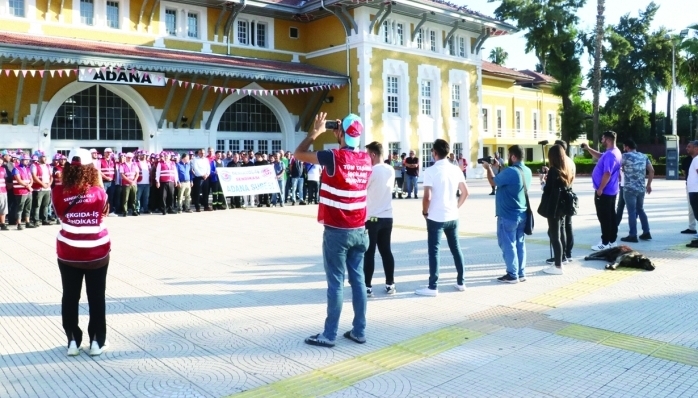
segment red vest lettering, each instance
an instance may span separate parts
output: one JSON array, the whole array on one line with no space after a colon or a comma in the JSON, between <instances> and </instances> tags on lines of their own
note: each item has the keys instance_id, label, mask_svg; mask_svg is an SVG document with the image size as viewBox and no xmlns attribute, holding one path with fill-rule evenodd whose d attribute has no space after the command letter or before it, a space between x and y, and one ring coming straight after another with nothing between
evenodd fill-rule
<instances>
[{"instance_id":1,"label":"red vest lettering","mask_svg":"<svg viewBox=\"0 0 698 398\"><path fill-rule=\"evenodd\" d=\"M113 161L106 159L101 159L100 164L100 169L104 176L110 179L110 181L114 179L115 169L115 165Z\"/></svg>"},{"instance_id":2,"label":"red vest lettering","mask_svg":"<svg viewBox=\"0 0 698 398\"><path fill-rule=\"evenodd\" d=\"M16 169L20 178L24 183L29 184L32 182L32 176L31 171L29 167L16 167ZM30 190L21 185L13 178L13 186L14 194L18 196L30 194Z\"/></svg>"},{"instance_id":3,"label":"red vest lettering","mask_svg":"<svg viewBox=\"0 0 698 398\"><path fill-rule=\"evenodd\" d=\"M85 194L79 195L73 190L67 192L62 189L54 189L52 193L52 201L57 215L61 222L61 229L57 236L57 257L61 260L73 262L83 262L99 260L109 255L111 245L108 232L103 223L103 212L107 202L106 192L100 187L91 187Z\"/></svg>"},{"instance_id":4,"label":"red vest lettering","mask_svg":"<svg viewBox=\"0 0 698 398\"><path fill-rule=\"evenodd\" d=\"M372 170L370 158L367 153L355 151L331 149L334 156L335 169L333 176L329 176L326 169L323 170L321 178L322 186L319 196L318 222L327 226L344 229L351 229L364 227L366 217L366 200L368 179Z\"/></svg>"},{"instance_id":5,"label":"red vest lettering","mask_svg":"<svg viewBox=\"0 0 698 398\"><path fill-rule=\"evenodd\" d=\"M134 180L136 166L135 166L131 163L126 162L128 163L122 163L119 165L119 169L122 176L121 181L121 185L124 186L129 186L133 184L126 181L125 181L123 177L125 177L132 181Z\"/></svg>"},{"instance_id":6,"label":"red vest lettering","mask_svg":"<svg viewBox=\"0 0 698 398\"><path fill-rule=\"evenodd\" d=\"M173 162L169 161L159 162L160 172L160 182L175 182L175 176L176 170Z\"/></svg>"},{"instance_id":7,"label":"red vest lettering","mask_svg":"<svg viewBox=\"0 0 698 398\"><path fill-rule=\"evenodd\" d=\"M47 183L50 181L51 170L49 165L36 163L30 167L36 174L37 178L41 181ZM32 187L34 191L39 191L45 188L39 183L33 181Z\"/></svg>"}]
</instances>

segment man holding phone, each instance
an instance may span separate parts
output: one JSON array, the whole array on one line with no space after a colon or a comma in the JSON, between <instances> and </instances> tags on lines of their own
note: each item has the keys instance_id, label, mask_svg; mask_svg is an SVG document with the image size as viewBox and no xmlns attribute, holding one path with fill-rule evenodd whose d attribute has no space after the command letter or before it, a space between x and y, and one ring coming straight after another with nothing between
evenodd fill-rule
<instances>
[{"instance_id":1,"label":"man holding phone","mask_svg":"<svg viewBox=\"0 0 698 398\"><path fill-rule=\"evenodd\" d=\"M367 294L364 277L363 262L369 239L365 229L368 181L372 170L372 163L368 153L359 151L360 137L363 131L363 125L358 115L350 114L342 120L326 121L326 113L320 113L315 118L313 128L295 150L294 156L298 161L323 165L319 198L318 222L325 226L323 237L323 259L328 288L327 296L328 302L327 314L323 332L306 338L305 343L312 345L326 347L334 347L343 301L344 272L348 272L351 287L354 313L353 328L343 336L359 344L365 343L366 311ZM315 152L309 151L310 147L317 138L327 130L331 130L340 148Z\"/></svg>"}]
</instances>

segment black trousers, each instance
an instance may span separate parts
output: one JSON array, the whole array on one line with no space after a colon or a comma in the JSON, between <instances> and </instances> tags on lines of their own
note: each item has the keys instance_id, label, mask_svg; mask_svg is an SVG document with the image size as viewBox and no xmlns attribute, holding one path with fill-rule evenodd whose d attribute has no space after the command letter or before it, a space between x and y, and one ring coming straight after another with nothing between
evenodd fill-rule
<instances>
[{"instance_id":1,"label":"black trousers","mask_svg":"<svg viewBox=\"0 0 698 398\"><path fill-rule=\"evenodd\" d=\"M603 194L599 196L595 194L595 205L597 216L600 223L602 235L601 236L602 243L605 245L617 241L618 225L616 222L616 195L607 195Z\"/></svg>"},{"instance_id":2,"label":"black trousers","mask_svg":"<svg viewBox=\"0 0 698 398\"><path fill-rule=\"evenodd\" d=\"M574 246L574 237L572 225L572 216L565 216L563 220L563 224L561 227L561 236L564 232L565 240L565 244L563 244L563 249L565 254L567 258L572 258L572 250Z\"/></svg>"},{"instance_id":3,"label":"black trousers","mask_svg":"<svg viewBox=\"0 0 698 398\"><path fill-rule=\"evenodd\" d=\"M559 267L562 265L563 249L567 248L566 236L566 232L564 227L565 217L564 216L557 218L547 218L548 224L548 234L553 251L554 264Z\"/></svg>"},{"instance_id":4,"label":"black trousers","mask_svg":"<svg viewBox=\"0 0 698 398\"><path fill-rule=\"evenodd\" d=\"M395 182L396 188L395 186L393 196L399 192L399 196L402 197L403 193L404 193L402 189L403 187L404 178L402 177L397 177L395 178Z\"/></svg>"},{"instance_id":5,"label":"black trousers","mask_svg":"<svg viewBox=\"0 0 698 398\"><path fill-rule=\"evenodd\" d=\"M168 212L173 212L174 210L173 205L175 201L174 194L174 188L175 182L160 182L161 200L161 207L163 213Z\"/></svg>"},{"instance_id":6,"label":"black trousers","mask_svg":"<svg viewBox=\"0 0 698 398\"><path fill-rule=\"evenodd\" d=\"M209 192L209 180L202 177L194 177L192 188L192 201L194 204L196 209L200 210L202 206L204 209L209 206L208 202Z\"/></svg>"},{"instance_id":7,"label":"black trousers","mask_svg":"<svg viewBox=\"0 0 698 398\"><path fill-rule=\"evenodd\" d=\"M7 197L8 203L8 212L6 222L9 225L17 225L17 211L16 213L17 204L16 197L11 189L8 189Z\"/></svg>"},{"instance_id":8,"label":"black trousers","mask_svg":"<svg viewBox=\"0 0 698 398\"><path fill-rule=\"evenodd\" d=\"M377 246L382 259L384 271L386 279L386 285L390 285L394 284L394 270L395 266L394 259L391 249L391 237L393 222L393 218L370 218L365 224L369 237L369 244L364 257L364 262L365 282L367 287L372 287L372 279L375 267L375 251Z\"/></svg>"},{"instance_id":9,"label":"black trousers","mask_svg":"<svg viewBox=\"0 0 698 398\"><path fill-rule=\"evenodd\" d=\"M82 331L79 326L79 303L82 287L82 282L84 277L89 307L90 319L88 325L88 334L91 342L96 340L101 348L105 344L106 336L105 294L108 265L94 270L89 270L72 267L58 260L58 264L61 276L63 290L62 303L62 323L69 343L74 339L79 347L82 341Z\"/></svg>"},{"instance_id":10,"label":"black trousers","mask_svg":"<svg viewBox=\"0 0 698 398\"><path fill-rule=\"evenodd\" d=\"M308 180L308 203L318 203L318 195L319 183L318 181L314 181Z\"/></svg>"},{"instance_id":11,"label":"black trousers","mask_svg":"<svg viewBox=\"0 0 698 398\"><path fill-rule=\"evenodd\" d=\"M698 192L690 192L689 194L688 192L689 199L689 203L694 213L694 214L698 214Z\"/></svg>"},{"instance_id":12,"label":"black trousers","mask_svg":"<svg viewBox=\"0 0 698 398\"><path fill-rule=\"evenodd\" d=\"M48 220L48 207L50 204L50 191L32 191L32 198L31 221L35 223L44 222Z\"/></svg>"}]
</instances>

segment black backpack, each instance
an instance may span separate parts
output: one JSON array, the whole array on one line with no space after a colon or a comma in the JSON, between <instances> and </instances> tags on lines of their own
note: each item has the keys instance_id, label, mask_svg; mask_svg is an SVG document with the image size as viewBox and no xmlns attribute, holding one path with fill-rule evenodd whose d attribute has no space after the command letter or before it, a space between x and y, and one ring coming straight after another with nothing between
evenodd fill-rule
<instances>
[{"instance_id":1,"label":"black backpack","mask_svg":"<svg viewBox=\"0 0 698 398\"><path fill-rule=\"evenodd\" d=\"M560 199L560 208L562 212L565 216L573 216L577 215L578 203L578 197L573 191L571 187L561 187L559 201Z\"/></svg>"}]
</instances>

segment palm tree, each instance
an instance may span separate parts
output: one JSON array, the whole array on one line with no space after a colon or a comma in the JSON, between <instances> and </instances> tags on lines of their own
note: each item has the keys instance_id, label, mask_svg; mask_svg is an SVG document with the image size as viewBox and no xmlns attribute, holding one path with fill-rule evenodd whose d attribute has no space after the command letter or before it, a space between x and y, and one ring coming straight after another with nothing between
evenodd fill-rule
<instances>
[{"instance_id":1,"label":"palm tree","mask_svg":"<svg viewBox=\"0 0 698 398\"><path fill-rule=\"evenodd\" d=\"M694 38L683 40L683 43L676 49L682 52L685 57L682 62L678 65L677 72L677 76L678 84L684 87L690 105L691 98L698 98L698 39ZM693 134L694 140L698 134L698 125ZM698 25L691 28L698 29ZM696 102L698 105L698 100Z\"/></svg>"},{"instance_id":2,"label":"palm tree","mask_svg":"<svg viewBox=\"0 0 698 398\"><path fill-rule=\"evenodd\" d=\"M496 47L490 52L489 56L489 60L494 63L498 65L503 66L505 63L508 57L508 53L501 47Z\"/></svg>"},{"instance_id":3,"label":"palm tree","mask_svg":"<svg viewBox=\"0 0 698 398\"><path fill-rule=\"evenodd\" d=\"M605 0L597 0L597 15L595 39L595 43L593 77L593 88L593 139L598 149L599 146L599 115L601 83L601 72L602 46L604 38L604 22Z\"/></svg>"}]
</instances>

